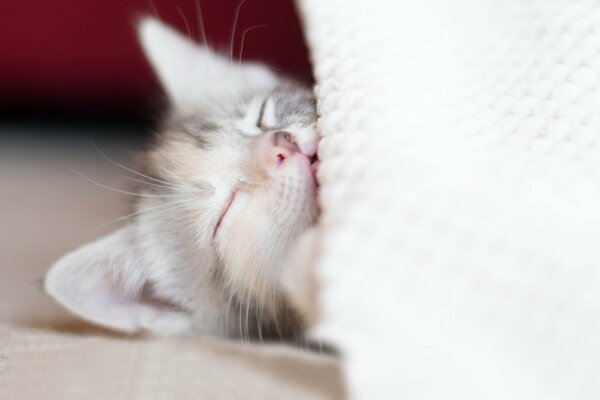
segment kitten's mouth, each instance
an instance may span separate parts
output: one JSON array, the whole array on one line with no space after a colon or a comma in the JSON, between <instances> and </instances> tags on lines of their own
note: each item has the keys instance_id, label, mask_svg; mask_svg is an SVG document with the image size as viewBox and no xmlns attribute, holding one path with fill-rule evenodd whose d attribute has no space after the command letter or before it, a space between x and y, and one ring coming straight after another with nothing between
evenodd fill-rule
<instances>
[{"instance_id":1,"label":"kitten's mouth","mask_svg":"<svg viewBox=\"0 0 600 400\"><path fill-rule=\"evenodd\" d=\"M213 232L213 238L215 237L219 229L224 218L231 206L234 200L238 190L234 190L226 201L221 211Z\"/></svg>"},{"instance_id":2,"label":"kitten's mouth","mask_svg":"<svg viewBox=\"0 0 600 400\"><path fill-rule=\"evenodd\" d=\"M321 187L317 177L317 175L318 169L320 165L320 160L319 160L317 155L316 154L311 157L310 158L310 170L312 174L317 188Z\"/></svg>"},{"instance_id":3,"label":"kitten's mouth","mask_svg":"<svg viewBox=\"0 0 600 400\"><path fill-rule=\"evenodd\" d=\"M220 213L216 224L213 233L213 238L215 238L221 225L223 220L227 214L230 208L234 201L239 188L236 188L230 195L227 199ZM318 169L320 164L320 160L316 154L312 156L307 157L310 163L309 169L314 180L316 189L318 190L320 186L317 176Z\"/></svg>"}]
</instances>

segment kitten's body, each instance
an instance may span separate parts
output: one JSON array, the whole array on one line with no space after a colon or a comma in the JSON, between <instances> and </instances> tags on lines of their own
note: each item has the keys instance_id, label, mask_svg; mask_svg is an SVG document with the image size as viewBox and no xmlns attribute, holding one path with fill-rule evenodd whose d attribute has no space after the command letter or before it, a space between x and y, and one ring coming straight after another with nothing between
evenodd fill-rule
<instances>
[{"instance_id":1,"label":"kitten's body","mask_svg":"<svg viewBox=\"0 0 600 400\"><path fill-rule=\"evenodd\" d=\"M73 312L93 322L127 332L146 331L164 334L202 334L243 337L291 336L301 332L303 318L288 302L282 288L282 279L294 243L316 220L318 213L314 173L317 142L314 101L309 90L273 74L263 66L230 63L206 49L198 47L155 20L144 20L139 27L142 44L170 98L172 106L151 147L143 156L144 183L138 189L134 221L113 234L73 252L57 262L47 276L46 287L49 293Z\"/></svg>"}]
</instances>

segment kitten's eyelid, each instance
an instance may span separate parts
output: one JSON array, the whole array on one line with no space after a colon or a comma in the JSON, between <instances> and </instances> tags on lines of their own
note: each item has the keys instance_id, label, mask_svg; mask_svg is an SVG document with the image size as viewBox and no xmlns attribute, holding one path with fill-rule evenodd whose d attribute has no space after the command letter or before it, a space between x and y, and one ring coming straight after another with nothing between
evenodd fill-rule
<instances>
[{"instance_id":1,"label":"kitten's eyelid","mask_svg":"<svg viewBox=\"0 0 600 400\"><path fill-rule=\"evenodd\" d=\"M251 128L253 129L244 128L246 129L239 129L238 132L241 137L250 139L255 138L263 133L262 129L255 127Z\"/></svg>"},{"instance_id":2,"label":"kitten's eyelid","mask_svg":"<svg viewBox=\"0 0 600 400\"><path fill-rule=\"evenodd\" d=\"M267 97L263 103L261 109L259 120L259 127L264 130L272 129L276 126L275 107L273 99L271 97Z\"/></svg>"},{"instance_id":3,"label":"kitten's eyelid","mask_svg":"<svg viewBox=\"0 0 600 400\"><path fill-rule=\"evenodd\" d=\"M262 129L265 129L264 123L263 122L264 114L267 102L269 99L270 98L265 98L262 103L260 108L258 117L257 126L258 127Z\"/></svg>"},{"instance_id":4,"label":"kitten's eyelid","mask_svg":"<svg viewBox=\"0 0 600 400\"><path fill-rule=\"evenodd\" d=\"M264 106L266 100L261 97L256 96L248 105L248 109L243 119L239 128L240 132L242 136L250 138L255 137L263 133L263 129L261 125L261 119Z\"/></svg>"}]
</instances>

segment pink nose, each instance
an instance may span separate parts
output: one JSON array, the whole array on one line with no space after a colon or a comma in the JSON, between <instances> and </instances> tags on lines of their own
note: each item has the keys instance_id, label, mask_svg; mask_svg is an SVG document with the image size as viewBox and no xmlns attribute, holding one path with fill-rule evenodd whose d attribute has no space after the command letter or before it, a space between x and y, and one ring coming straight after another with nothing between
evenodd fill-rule
<instances>
[{"instance_id":1,"label":"pink nose","mask_svg":"<svg viewBox=\"0 0 600 400\"><path fill-rule=\"evenodd\" d=\"M280 165L287 158L291 156L292 154L302 152L292 136L289 132L282 131L274 132L274 146L272 150L272 160L275 164Z\"/></svg>"}]
</instances>

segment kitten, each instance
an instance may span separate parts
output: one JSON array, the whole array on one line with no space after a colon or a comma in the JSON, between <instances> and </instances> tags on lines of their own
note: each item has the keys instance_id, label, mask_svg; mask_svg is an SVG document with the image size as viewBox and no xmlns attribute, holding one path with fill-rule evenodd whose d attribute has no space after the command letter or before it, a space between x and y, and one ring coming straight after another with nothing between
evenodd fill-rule
<instances>
[{"instance_id":1,"label":"kitten","mask_svg":"<svg viewBox=\"0 0 600 400\"><path fill-rule=\"evenodd\" d=\"M46 291L70 311L91 322L128 333L143 332L171 335L208 335L232 337L283 337L298 334L305 322L298 310L291 306L282 288L292 248L301 235L314 225L319 213L315 175L317 143L315 102L310 90L275 74L260 64L232 62L196 44L154 19L144 19L138 27L142 46L170 100L171 108L152 146L143 156L143 169L146 182L138 188L135 209L138 213L134 220L112 234L82 247L63 257L50 269L45 281Z\"/></svg>"}]
</instances>

